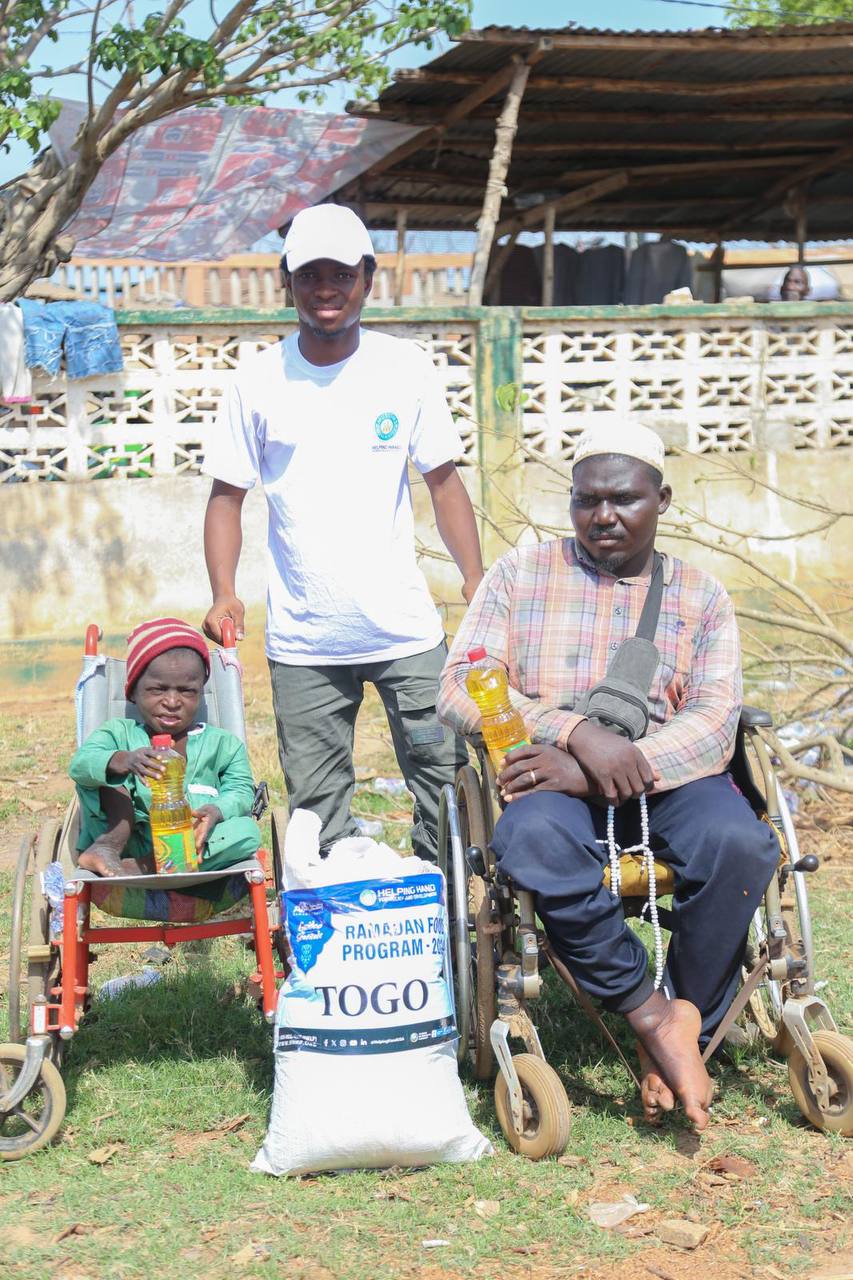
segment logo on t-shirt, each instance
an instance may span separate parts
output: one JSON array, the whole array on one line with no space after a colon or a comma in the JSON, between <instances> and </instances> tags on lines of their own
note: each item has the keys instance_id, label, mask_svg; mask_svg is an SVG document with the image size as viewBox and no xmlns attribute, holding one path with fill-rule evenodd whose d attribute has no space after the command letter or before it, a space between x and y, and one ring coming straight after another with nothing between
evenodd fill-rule
<instances>
[{"instance_id":1,"label":"logo on t-shirt","mask_svg":"<svg viewBox=\"0 0 853 1280\"><path fill-rule=\"evenodd\" d=\"M389 412L379 414L374 425L375 432L379 440L383 442L390 441L396 434L399 428L399 421L396 415Z\"/></svg>"}]
</instances>

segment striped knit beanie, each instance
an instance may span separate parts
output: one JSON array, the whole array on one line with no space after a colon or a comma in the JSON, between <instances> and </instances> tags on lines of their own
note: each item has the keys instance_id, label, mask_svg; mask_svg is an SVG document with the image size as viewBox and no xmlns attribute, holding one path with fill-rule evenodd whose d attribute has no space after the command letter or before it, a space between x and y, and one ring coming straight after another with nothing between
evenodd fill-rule
<instances>
[{"instance_id":1,"label":"striped knit beanie","mask_svg":"<svg viewBox=\"0 0 853 1280\"><path fill-rule=\"evenodd\" d=\"M189 648L198 653L204 664L206 679L210 674L210 656L206 642L200 633L181 620L167 617L154 619L138 625L128 637L128 648L126 666L125 696L129 699L134 686L149 664L157 657L174 648Z\"/></svg>"}]
</instances>

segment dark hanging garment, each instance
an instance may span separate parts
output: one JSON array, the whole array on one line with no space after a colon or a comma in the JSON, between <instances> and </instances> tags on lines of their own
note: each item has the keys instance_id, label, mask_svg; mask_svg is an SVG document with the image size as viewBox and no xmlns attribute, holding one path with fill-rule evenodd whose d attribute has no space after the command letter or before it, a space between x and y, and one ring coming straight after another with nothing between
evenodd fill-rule
<instances>
[{"instance_id":1,"label":"dark hanging garment","mask_svg":"<svg viewBox=\"0 0 853 1280\"><path fill-rule=\"evenodd\" d=\"M625 303L631 305L659 304L667 294L679 288L692 288L692 271L686 248L681 244L673 241L664 240L657 242L642 244L632 253L625 291Z\"/></svg>"}]
</instances>

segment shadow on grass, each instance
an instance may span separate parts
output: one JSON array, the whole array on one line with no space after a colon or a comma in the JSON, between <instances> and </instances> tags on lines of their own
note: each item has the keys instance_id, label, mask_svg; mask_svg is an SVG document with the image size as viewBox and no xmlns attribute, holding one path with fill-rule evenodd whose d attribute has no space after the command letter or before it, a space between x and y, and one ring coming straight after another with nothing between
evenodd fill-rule
<instances>
[{"instance_id":1,"label":"shadow on grass","mask_svg":"<svg viewBox=\"0 0 853 1280\"><path fill-rule=\"evenodd\" d=\"M203 965L191 970L168 972L158 985L140 989L129 988L109 1001L96 999L64 1055L63 1076L66 1085L69 1113L73 1110L78 1085L84 1072L129 1063L214 1061L237 1054L245 1066L247 1083L255 1090L269 1092L272 1080L272 1056L271 1033L260 1012L241 997L230 999L231 983L220 973Z\"/></svg>"}]
</instances>

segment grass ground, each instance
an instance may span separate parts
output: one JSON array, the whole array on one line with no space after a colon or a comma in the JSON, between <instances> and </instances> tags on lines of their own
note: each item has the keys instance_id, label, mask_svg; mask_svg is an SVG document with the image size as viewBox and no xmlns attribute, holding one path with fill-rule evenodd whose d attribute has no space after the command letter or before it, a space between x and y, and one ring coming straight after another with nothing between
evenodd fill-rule
<instances>
[{"instance_id":1,"label":"grass ground","mask_svg":"<svg viewBox=\"0 0 853 1280\"><path fill-rule=\"evenodd\" d=\"M572 1137L563 1159L532 1165L510 1154L499 1134L489 1087L465 1083L473 1118L495 1143L497 1156L476 1165L278 1181L249 1173L248 1164L264 1136L271 1086L270 1036L240 985L253 960L235 939L202 950L177 948L160 985L96 1004L70 1048L64 1069L70 1104L61 1142L25 1162L0 1166L0 1250L4 1275L37 1280L134 1280L147 1276L286 1276L290 1280L387 1276L442 1280L465 1276L539 1280L567 1276L680 1280L711 1271L715 1280L853 1276L849 1236L853 1159L850 1144L812 1131L799 1117L788 1089L786 1068L758 1049L744 1050L714 1069L719 1088L712 1123L701 1143L676 1120L657 1133L644 1127L628 1075L552 982L534 1011L547 1053L575 1104ZM68 698L0 712L0 984L5 980L10 872L19 836L62 809L69 790L63 773L74 737ZM853 1029L849 895L853 866L845 857L846 840L819 815L808 814L808 849L833 851L813 894L820 976L829 983L823 992L844 1032ZM356 748L363 783L355 810L382 817L389 844L405 838L407 817L400 802L372 792L370 777L397 773L378 705L367 702ZM280 800L274 736L262 673L245 681L251 752L256 776L267 776ZM651 1207L616 1233L593 1226L587 1206L630 1193ZM704 1242L692 1253L661 1242L661 1223L670 1218L694 1220L709 1229ZM94 982L142 967L139 948L102 949ZM748 1163L728 1172L712 1167L719 1156L738 1156Z\"/></svg>"}]
</instances>

